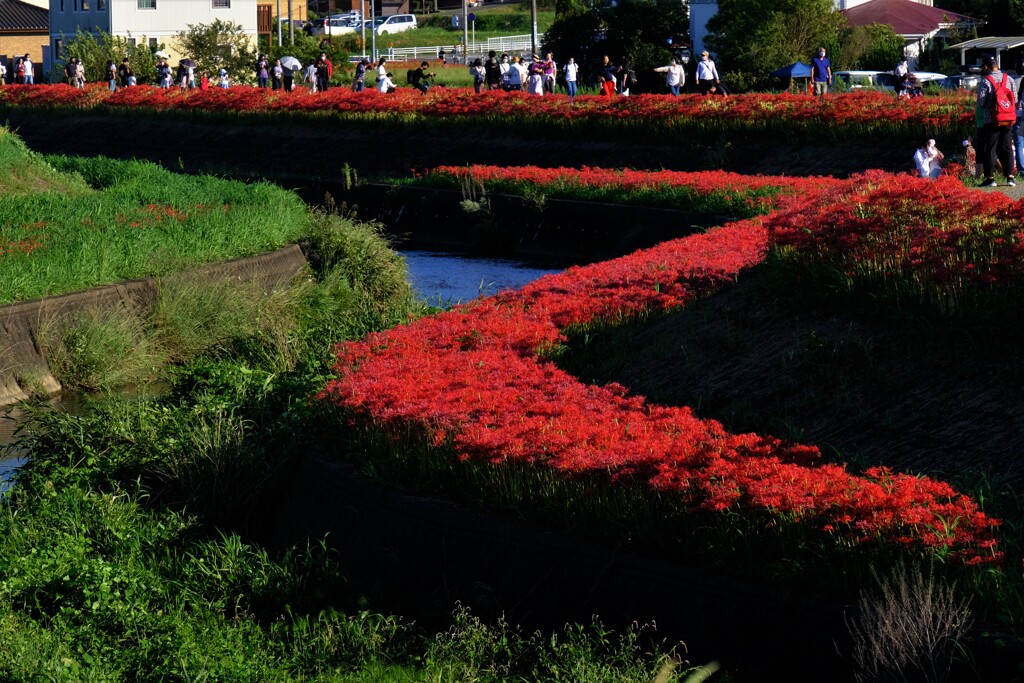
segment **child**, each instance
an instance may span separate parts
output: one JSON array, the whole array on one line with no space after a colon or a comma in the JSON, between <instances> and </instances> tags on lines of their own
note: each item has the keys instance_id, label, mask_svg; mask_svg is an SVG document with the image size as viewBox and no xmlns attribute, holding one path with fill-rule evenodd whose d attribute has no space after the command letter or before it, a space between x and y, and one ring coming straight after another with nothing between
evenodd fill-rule
<instances>
[{"instance_id":1,"label":"child","mask_svg":"<svg viewBox=\"0 0 1024 683\"><path fill-rule=\"evenodd\" d=\"M221 68L219 71L220 82L219 83L219 88L226 89L230 87L229 77L226 69Z\"/></svg>"}]
</instances>

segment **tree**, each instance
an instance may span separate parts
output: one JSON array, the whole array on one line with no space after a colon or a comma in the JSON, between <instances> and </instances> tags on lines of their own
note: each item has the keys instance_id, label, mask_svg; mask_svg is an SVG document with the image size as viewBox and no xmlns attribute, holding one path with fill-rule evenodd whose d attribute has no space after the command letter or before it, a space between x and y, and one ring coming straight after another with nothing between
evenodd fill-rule
<instances>
[{"instance_id":1,"label":"tree","mask_svg":"<svg viewBox=\"0 0 1024 683\"><path fill-rule=\"evenodd\" d=\"M847 69L862 70L891 71L904 54L905 39L894 31L889 24L873 24L866 26L849 27L842 35L840 52L841 62Z\"/></svg>"},{"instance_id":2,"label":"tree","mask_svg":"<svg viewBox=\"0 0 1024 683\"><path fill-rule=\"evenodd\" d=\"M580 66L581 80L594 84L602 56L608 55L616 65L627 59L640 78L641 88L650 87L663 79L652 79L651 83L644 84L644 75L650 75L652 67L666 65L671 57L668 39L688 34L688 20L685 7L677 0L621 0L614 6L589 8L585 11L568 11L556 20L546 33L543 50L552 52L561 63L572 56Z\"/></svg>"},{"instance_id":3,"label":"tree","mask_svg":"<svg viewBox=\"0 0 1024 683\"><path fill-rule=\"evenodd\" d=\"M833 0L721 0L717 13L708 23L709 34L706 41L709 49L716 53L716 61L720 73L730 73L728 78L734 85L742 83L754 86L768 85L771 71L798 60L807 62L822 45L831 53L838 53L841 32L846 25L845 18L835 8Z\"/></svg>"},{"instance_id":4,"label":"tree","mask_svg":"<svg viewBox=\"0 0 1024 683\"><path fill-rule=\"evenodd\" d=\"M91 81L103 80L108 60L120 65L123 59L127 57L135 75L138 83L155 82L155 60L151 50L145 46L138 47L131 45L128 38L116 36L100 31L95 35L79 29L73 39L65 43L61 57L65 59L78 58L83 65L87 79ZM57 71L51 79L55 82L66 82L63 72L63 64L56 64L53 68Z\"/></svg>"},{"instance_id":5,"label":"tree","mask_svg":"<svg viewBox=\"0 0 1024 683\"><path fill-rule=\"evenodd\" d=\"M230 75L233 82L255 82L255 64L258 58L254 38L246 34L241 26L235 23L218 19L208 24L190 24L185 31L176 34L175 41L182 54L196 62L198 72L216 73L220 68L226 69Z\"/></svg>"}]
</instances>

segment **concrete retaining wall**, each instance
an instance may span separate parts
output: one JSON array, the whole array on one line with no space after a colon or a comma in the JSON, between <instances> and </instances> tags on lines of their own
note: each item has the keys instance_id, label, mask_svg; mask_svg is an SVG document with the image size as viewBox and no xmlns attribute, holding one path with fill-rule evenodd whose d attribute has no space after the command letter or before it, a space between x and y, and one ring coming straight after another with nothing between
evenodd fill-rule
<instances>
[{"instance_id":1,"label":"concrete retaining wall","mask_svg":"<svg viewBox=\"0 0 1024 683\"><path fill-rule=\"evenodd\" d=\"M0 307L0 405L6 405L29 398L29 392L58 393L62 388L52 374L40 342L41 329L54 321L87 310L111 310L125 306L140 309L153 305L158 291L158 278L146 278L128 281L69 294L27 301ZM261 282L271 288L290 281L305 267L306 261L298 246L292 245L281 250L197 268L194 275L201 280L235 279L239 281Z\"/></svg>"}]
</instances>

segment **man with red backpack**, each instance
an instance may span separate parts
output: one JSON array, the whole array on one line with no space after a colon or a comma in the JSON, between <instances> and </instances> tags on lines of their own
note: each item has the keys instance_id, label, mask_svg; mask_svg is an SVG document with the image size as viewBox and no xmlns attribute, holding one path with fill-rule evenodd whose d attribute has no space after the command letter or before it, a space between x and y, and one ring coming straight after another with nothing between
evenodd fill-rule
<instances>
[{"instance_id":1,"label":"man with red backpack","mask_svg":"<svg viewBox=\"0 0 1024 683\"><path fill-rule=\"evenodd\" d=\"M1013 79L1001 72L994 58L986 55L982 59L982 78L978 87L976 109L976 120L980 125L980 152L985 178L979 187L992 187L996 185L995 176L995 168L997 156L1009 186L1015 186L1015 166L1013 148L1012 127L1016 119L1016 106Z\"/></svg>"}]
</instances>

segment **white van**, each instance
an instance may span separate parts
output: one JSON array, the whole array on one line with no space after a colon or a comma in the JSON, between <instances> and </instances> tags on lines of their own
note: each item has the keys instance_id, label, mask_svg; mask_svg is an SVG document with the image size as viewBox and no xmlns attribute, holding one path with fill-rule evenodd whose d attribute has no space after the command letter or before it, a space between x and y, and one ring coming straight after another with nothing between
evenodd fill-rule
<instances>
[{"instance_id":1,"label":"white van","mask_svg":"<svg viewBox=\"0 0 1024 683\"><path fill-rule=\"evenodd\" d=\"M375 30L378 35L382 35L398 33L417 28L417 21L415 16L411 14L396 14L385 17L380 17L375 20Z\"/></svg>"}]
</instances>

